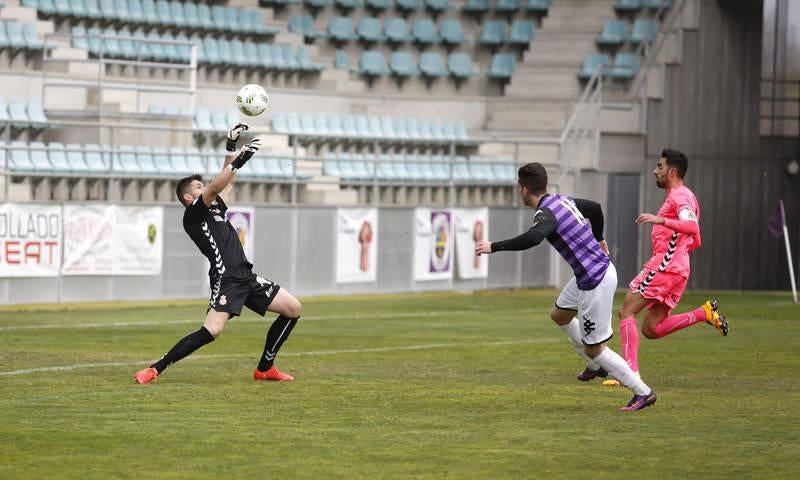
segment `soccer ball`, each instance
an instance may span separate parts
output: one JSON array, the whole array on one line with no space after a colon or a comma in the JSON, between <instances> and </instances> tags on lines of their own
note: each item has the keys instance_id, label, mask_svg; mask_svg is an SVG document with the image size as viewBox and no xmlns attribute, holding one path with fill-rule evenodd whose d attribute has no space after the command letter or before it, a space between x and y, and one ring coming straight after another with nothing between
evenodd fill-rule
<instances>
[{"instance_id":1,"label":"soccer ball","mask_svg":"<svg viewBox=\"0 0 800 480\"><path fill-rule=\"evenodd\" d=\"M236 99L236 103L239 111L248 116L258 116L266 110L269 102L269 98L266 92L260 85L253 84L249 84L242 87L237 94Z\"/></svg>"}]
</instances>

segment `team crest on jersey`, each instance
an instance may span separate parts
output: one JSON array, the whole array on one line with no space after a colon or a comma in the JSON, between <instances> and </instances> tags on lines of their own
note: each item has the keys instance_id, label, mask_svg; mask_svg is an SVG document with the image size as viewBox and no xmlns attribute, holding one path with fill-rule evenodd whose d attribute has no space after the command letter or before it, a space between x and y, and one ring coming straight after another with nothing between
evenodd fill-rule
<instances>
[{"instance_id":1,"label":"team crest on jersey","mask_svg":"<svg viewBox=\"0 0 800 480\"><path fill-rule=\"evenodd\" d=\"M223 295L220 297L219 304L222 305L226 305L227 303L227 299L225 295Z\"/></svg>"}]
</instances>

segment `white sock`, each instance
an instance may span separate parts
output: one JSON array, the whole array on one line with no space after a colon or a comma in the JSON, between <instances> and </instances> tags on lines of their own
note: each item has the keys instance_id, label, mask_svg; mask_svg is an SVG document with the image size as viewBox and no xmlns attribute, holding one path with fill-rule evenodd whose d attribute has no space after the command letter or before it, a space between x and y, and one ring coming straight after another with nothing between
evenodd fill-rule
<instances>
[{"instance_id":1,"label":"white sock","mask_svg":"<svg viewBox=\"0 0 800 480\"><path fill-rule=\"evenodd\" d=\"M580 357L586 362L588 367L593 371L598 371L601 367L601 365L584 353L584 346L581 340L581 336L579 323L577 319L573 318L567 325L558 325L565 333L573 347Z\"/></svg>"},{"instance_id":2,"label":"white sock","mask_svg":"<svg viewBox=\"0 0 800 480\"><path fill-rule=\"evenodd\" d=\"M625 360L610 348L606 347L594 360L602 366L607 371L624 385L633 391L637 395L647 395L651 390L631 368Z\"/></svg>"}]
</instances>

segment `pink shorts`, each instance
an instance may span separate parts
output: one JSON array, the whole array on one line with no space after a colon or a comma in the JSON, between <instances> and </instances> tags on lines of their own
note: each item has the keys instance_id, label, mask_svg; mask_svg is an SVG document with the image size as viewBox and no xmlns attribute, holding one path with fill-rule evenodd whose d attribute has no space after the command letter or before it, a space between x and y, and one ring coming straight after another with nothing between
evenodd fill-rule
<instances>
[{"instance_id":1,"label":"pink shorts","mask_svg":"<svg viewBox=\"0 0 800 480\"><path fill-rule=\"evenodd\" d=\"M688 282L688 278L682 276L671 272L661 272L647 269L643 269L631 282L629 286L632 293L641 293L644 299L651 300L646 306L649 310L659 303L667 305L670 310L674 309L679 302Z\"/></svg>"}]
</instances>

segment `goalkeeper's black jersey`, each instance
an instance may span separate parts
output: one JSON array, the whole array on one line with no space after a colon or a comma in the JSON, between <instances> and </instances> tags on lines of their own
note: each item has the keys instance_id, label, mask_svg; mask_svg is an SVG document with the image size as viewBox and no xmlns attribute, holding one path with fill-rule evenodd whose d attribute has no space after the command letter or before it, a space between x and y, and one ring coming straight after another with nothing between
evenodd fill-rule
<instances>
[{"instance_id":1,"label":"goalkeeper's black jersey","mask_svg":"<svg viewBox=\"0 0 800 480\"><path fill-rule=\"evenodd\" d=\"M183 225L184 229L210 263L209 276L212 286L218 278L228 278L249 279L251 275L252 264L247 260L238 235L235 229L225 218L227 206L219 195L208 208L204 203L202 197L198 197L193 203L186 208L183 219Z\"/></svg>"}]
</instances>

